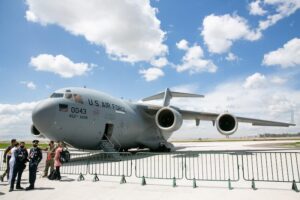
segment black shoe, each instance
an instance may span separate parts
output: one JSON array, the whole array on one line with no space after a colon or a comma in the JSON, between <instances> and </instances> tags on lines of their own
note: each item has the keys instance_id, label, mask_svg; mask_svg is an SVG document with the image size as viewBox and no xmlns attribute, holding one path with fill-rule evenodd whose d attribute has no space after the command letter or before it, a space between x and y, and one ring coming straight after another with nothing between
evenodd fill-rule
<instances>
[{"instance_id":1,"label":"black shoe","mask_svg":"<svg viewBox=\"0 0 300 200\"><path fill-rule=\"evenodd\" d=\"M16 189L23 190L24 190L24 188L20 186L16 186Z\"/></svg>"},{"instance_id":2,"label":"black shoe","mask_svg":"<svg viewBox=\"0 0 300 200\"><path fill-rule=\"evenodd\" d=\"M25 190L27 190L25 191L32 190L35 188L30 186L28 188L27 186Z\"/></svg>"},{"instance_id":3,"label":"black shoe","mask_svg":"<svg viewBox=\"0 0 300 200\"><path fill-rule=\"evenodd\" d=\"M10 187L9 192L12 192L13 190L13 188L11 188Z\"/></svg>"}]
</instances>

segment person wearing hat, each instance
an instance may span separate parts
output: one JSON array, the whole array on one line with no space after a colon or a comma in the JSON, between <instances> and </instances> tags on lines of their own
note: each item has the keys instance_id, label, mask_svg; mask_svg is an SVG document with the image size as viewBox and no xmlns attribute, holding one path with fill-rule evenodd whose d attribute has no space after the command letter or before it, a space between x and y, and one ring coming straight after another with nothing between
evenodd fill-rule
<instances>
[{"instance_id":1,"label":"person wearing hat","mask_svg":"<svg viewBox=\"0 0 300 200\"><path fill-rule=\"evenodd\" d=\"M26 190L30 190L34 189L34 186L36 178L37 169L38 165L42 159L42 152L40 148L38 146L39 141L37 140L33 140L33 146L30 150L29 155L29 184L30 184L26 189Z\"/></svg>"}]
</instances>

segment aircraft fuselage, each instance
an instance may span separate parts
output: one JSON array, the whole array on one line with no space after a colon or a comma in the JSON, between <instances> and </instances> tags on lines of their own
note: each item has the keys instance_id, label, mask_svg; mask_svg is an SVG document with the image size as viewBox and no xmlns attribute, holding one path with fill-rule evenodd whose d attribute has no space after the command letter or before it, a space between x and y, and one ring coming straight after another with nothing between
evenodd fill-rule
<instances>
[{"instance_id":1,"label":"aircraft fuselage","mask_svg":"<svg viewBox=\"0 0 300 200\"><path fill-rule=\"evenodd\" d=\"M152 149L156 149L167 139L156 126L154 118L148 115L141 110L134 104L127 101L115 98L100 92L84 88L70 88L58 90L49 98L40 102L34 110L32 118L34 126L45 136L52 140L59 141L63 141L77 148L84 149L96 150L100 148L99 143L102 140L108 138L117 148L126 149L138 147L148 147Z\"/></svg>"}]
</instances>

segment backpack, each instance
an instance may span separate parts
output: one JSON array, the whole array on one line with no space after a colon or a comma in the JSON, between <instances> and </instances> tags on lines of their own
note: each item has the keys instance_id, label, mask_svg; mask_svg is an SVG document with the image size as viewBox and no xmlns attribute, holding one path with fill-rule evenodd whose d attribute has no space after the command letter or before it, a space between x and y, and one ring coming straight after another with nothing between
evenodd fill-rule
<instances>
[{"instance_id":1,"label":"backpack","mask_svg":"<svg viewBox=\"0 0 300 200\"><path fill-rule=\"evenodd\" d=\"M70 154L68 150L63 150L60 154L60 158L59 158L61 163L65 163L70 161Z\"/></svg>"},{"instance_id":2,"label":"backpack","mask_svg":"<svg viewBox=\"0 0 300 200\"><path fill-rule=\"evenodd\" d=\"M57 172L54 168L54 170L52 170L48 177L49 180L53 180L57 179Z\"/></svg>"}]
</instances>

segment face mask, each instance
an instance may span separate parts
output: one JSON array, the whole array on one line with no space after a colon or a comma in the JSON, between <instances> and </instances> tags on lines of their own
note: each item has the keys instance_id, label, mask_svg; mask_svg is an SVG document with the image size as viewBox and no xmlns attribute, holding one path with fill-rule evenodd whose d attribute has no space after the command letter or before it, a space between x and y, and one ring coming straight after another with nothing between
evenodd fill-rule
<instances>
[{"instance_id":1,"label":"face mask","mask_svg":"<svg viewBox=\"0 0 300 200\"><path fill-rule=\"evenodd\" d=\"M37 147L37 144L33 144L33 147Z\"/></svg>"},{"instance_id":2,"label":"face mask","mask_svg":"<svg viewBox=\"0 0 300 200\"><path fill-rule=\"evenodd\" d=\"M24 148L24 146L20 146L20 148Z\"/></svg>"}]
</instances>

